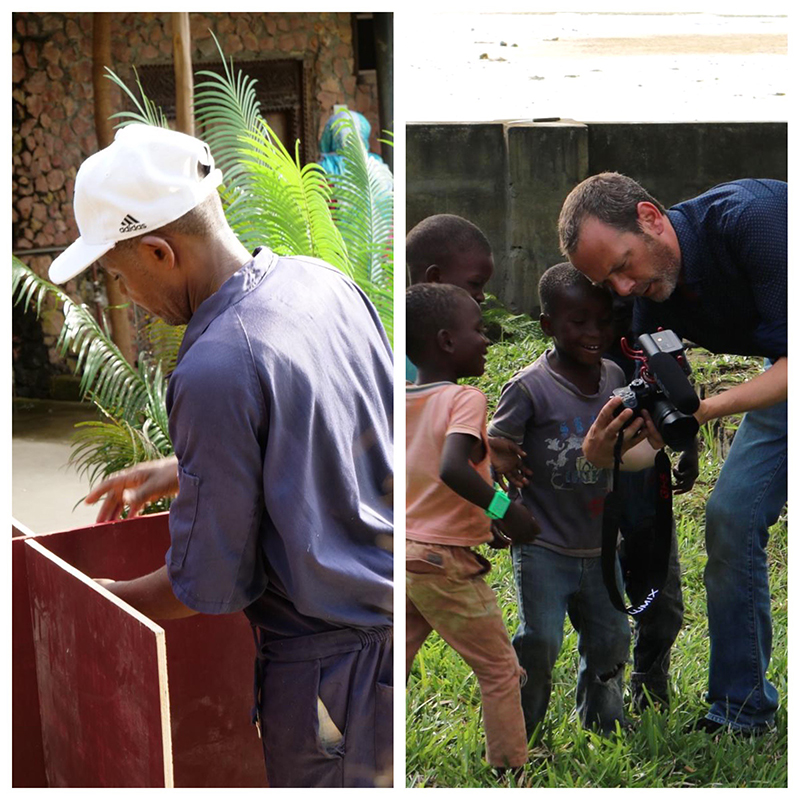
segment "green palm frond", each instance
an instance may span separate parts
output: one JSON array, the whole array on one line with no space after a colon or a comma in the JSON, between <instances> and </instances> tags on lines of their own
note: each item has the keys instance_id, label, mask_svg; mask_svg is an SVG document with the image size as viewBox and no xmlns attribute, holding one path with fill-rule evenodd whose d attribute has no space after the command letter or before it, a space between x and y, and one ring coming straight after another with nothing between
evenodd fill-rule
<instances>
[{"instance_id":1,"label":"green palm frond","mask_svg":"<svg viewBox=\"0 0 800 800\"><path fill-rule=\"evenodd\" d=\"M305 255L323 259L352 277L352 270L344 240L333 220L330 209L331 194L327 174L316 164L301 165L298 145L293 158L276 136L249 134L241 138L251 177L251 194L242 197L228 209L228 220L248 246L266 242L276 252L282 255Z\"/></svg>"},{"instance_id":2,"label":"green palm frond","mask_svg":"<svg viewBox=\"0 0 800 800\"><path fill-rule=\"evenodd\" d=\"M118 85L134 104L136 111L122 111L111 115L111 119L120 119L125 120L117 126L121 127L134 123L148 124L165 128L169 127L168 121L162 110L146 96L139 77L134 66L135 81L141 96L141 102L129 88L110 68L106 67L106 77Z\"/></svg>"},{"instance_id":3,"label":"green palm frond","mask_svg":"<svg viewBox=\"0 0 800 800\"><path fill-rule=\"evenodd\" d=\"M61 304L64 321L56 345L64 355L69 349L76 357L76 373L80 373L80 391L106 414L127 426L140 427L147 422L149 437L161 448L170 448L165 400L166 385L160 363L154 366L146 356L140 357L138 369L129 364L109 335L84 305L75 304L63 290L36 274L18 259L12 256L12 295L17 303L22 303L27 307L33 303L39 315L46 295L51 295Z\"/></svg>"},{"instance_id":4,"label":"green palm frond","mask_svg":"<svg viewBox=\"0 0 800 800\"><path fill-rule=\"evenodd\" d=\"M247 133L256 134L264 133L265 124L260 112L260 105L257 99L255 89L256 80L246 77L240 70L234 74L233 61L227 62L216 36L211 32L223 63L225 75L203 70L196 72L197 76L204 76L207 80L198 83L195 92L195 105L196 117L203 130L203 138L210 147L216 164L223 171L227 188L247 190L250 182L241 145L241 137Z\"/></svg>"},{"instance_id":5,"label":"green palm frond","mask_svg":"<svg viewBox=\"0 0 800 800\"><path fill-rule=\"evenodd\" d=\"M349 257L353 267L354 278L375 304L391 337L393 298L393 178L387 166L379 160L370 156L351 116L345 114L336 124L343 146L339 153L347 164L342 174L330 175L334 199L333 210L334 220L346 243Z\"/></svg>"},{"instance_id":6,"label":"green palm frond","mask_svg":"<svg viewBox=\"0 0 800 800\"><path fill-rule=\"evenodd\" d=\"M170 325L157 317L149 317L140 330L146 343L146 349L151 355L154 362L160 364L162 372L167 375L171 374L174 370L176 365L178 352L186 329L186 325Z\"/></svg>"},{"instance_id":7,"label":"green palm frond","mask_svg":"<svg viewBox=\"0 0 800 800\"><path fill-rule=\"evenodd\" d=\"M378 141L383 144L387 144L393 148L394 144L394 140L393 131L383 129L382 134L387 138L379 138Z\"/></svg>"},{"instance_id":8,"label":"green palm frond","mask_svg":"<svg viewBox=\"0 0 800 800\"><path fill-rule=\"evenodd\" d=\"M87 476L90 486L112 474L133 464L162 457L161 451L147 436L145 432L125 422L108 415L108 421L93 421L77 423L69 463L76 467L77 474Z\"/></svg>"},{"instance_id":9,"label":"green palm frond","mask_svg":"<svg viewBox=\"0 0 800 800\"><path fill-rule=\"evenodd\" d=\"M245 77L226 60L215 38L224 65L225 75L204 71L197 73L208 79L198 85L195 100L197 117L205 129L204 135L224 176L225 188L221 191L229 224L248 250L265 243L280 255L307 255L323 259L352 276L352 271L343 239L330 214L330 189L325 172L316 164L300 165L299 142L295 146L295 152L292 156L262 117L254 88L256 81Z\"/></svg>"},{"instance_id":10,"label":"green palm frond","mask_svg":"<svg viewBox=\"0 0 800 800\"><path fill-rule=\"evenodd\" d=\"M384 285L391 283L391 243L393 220L393 180L387 166L376 158L370 158L352 117L344 116L336 122L336 129L344 143L340 152L347 166L342 174L330 175L335 199L334 218L346 241L349 255L354 265L356 279L367 284L374 283Z\"/></svg>"}]
</instances>

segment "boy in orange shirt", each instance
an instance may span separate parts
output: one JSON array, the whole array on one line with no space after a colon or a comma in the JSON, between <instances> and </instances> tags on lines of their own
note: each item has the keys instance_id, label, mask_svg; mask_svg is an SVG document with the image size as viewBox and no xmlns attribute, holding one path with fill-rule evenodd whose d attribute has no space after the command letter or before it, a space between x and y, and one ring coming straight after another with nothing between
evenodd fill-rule
<instances>
[{"instance_id":1,"label":"boy in orange shirt","mask_svg":"<svg viewBox=\"0 0 800 800\"><path fill-rule=\"evenodd\" d=\"M520 682L523 676L493 591L482 579L491 568L488 561L470 548L492 540L492 518L502 533L514 543L531 542L540 531L531 514L492 486L486 428L487 398L475 387L456 384L459 378L482 375L487 345L479 306L465 290L448 284L429 283L412 286L407 292L407 352L418 371L416 384L407 385L406 426L407 485L406 548L407 585L406 622L406 662L408 675L415 655L433 629L472 666L480 685L487 742L486 760L497 768L520 767L527 761L527 740L520 699Z\"/></svg>"}]
</instances>

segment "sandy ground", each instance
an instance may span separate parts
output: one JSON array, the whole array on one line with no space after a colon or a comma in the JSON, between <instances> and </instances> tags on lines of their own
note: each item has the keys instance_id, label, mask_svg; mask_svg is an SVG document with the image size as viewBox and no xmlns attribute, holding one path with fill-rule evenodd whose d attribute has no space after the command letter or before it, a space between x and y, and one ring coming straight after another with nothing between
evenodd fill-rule
<instances>
[{"instance_id":1,"label":"sandy ground","mask_svg":"<svg viewBox=\"0 0 800 800\"><path fill-rule=\"evenodd\" d=\"M788 18L779 16L726 16L710 14L490 13L433 13L411 31L396 30L396 36L409 35L414 42L398 71L402 78L403 115L410 121L453 121L560 117L586 121L779 121L788 119Z\"/></svg>"},{"instance_id":2,"label":"sandy ground","mask_svg":"<svg viewBox=\"0 0 800 800\"><path fill-rule=\"evenodd\" d=\"M50 403L38 401L15 401L12 419L12 516L35 533L42 533L79 527L94 523L96 510L82 504L72 510L75 505L89 490L88 480L68 465L71 448L69 442L75 423L94 418L92 411L80 403Z\"/></svg>"}]
</instances>

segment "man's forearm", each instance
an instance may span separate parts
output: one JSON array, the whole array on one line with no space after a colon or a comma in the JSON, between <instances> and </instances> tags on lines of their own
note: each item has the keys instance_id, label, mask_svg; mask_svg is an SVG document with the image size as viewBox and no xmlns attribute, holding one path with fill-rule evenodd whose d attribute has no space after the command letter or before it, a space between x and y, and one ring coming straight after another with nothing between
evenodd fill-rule
<instances>
[{"instance_id":1,"label":"man's forearm","mask_svg":"<svg viewBox=\"0 0 800 800\"><path fill-rule=\"evenodd\" d=\"M126 602L151 619L176 619L191 616L197 613L179 601L173 593L165 565L157 571L135 579L124 581L116 581L104 585L110 592Z\"/></svg>"},{"instance_id":2,"label":"man's forearm","mask_svg":"<svg viewBox=\"0 0 800 800\"><path fill-rule=\"evenodd\" d=\"M647 440L639 443L624 453L620 467L621 471L628 472L633 472L648 468L653 466L655 462L655 457L658 451L653 448Z\"/></svg>"},{"instance_id":3,"label":"man's forearm","mask_svg":"<svg viewBox=\"0 0 800 800\"><path fill-rule=\"evenodd\" d=\"M703 400L695 416L700 424L712 419L772 406L787 399L788 391L788 357L783 357L776 361L774 365L756 377L735 387Z\"/></svg>"}]
</instances>

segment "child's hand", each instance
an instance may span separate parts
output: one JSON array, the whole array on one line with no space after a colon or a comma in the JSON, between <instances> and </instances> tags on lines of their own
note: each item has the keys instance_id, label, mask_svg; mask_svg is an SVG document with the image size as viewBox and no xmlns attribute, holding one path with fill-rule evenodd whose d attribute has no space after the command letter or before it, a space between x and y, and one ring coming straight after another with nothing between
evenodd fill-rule
<instances>
[{"instance_id":1,"label":"child's hand","mask_svg":"<svg viewBox=\"0 0 800 800\"><path fill-rule=\"evenodd\" d=\"M527 455L520 446L513 441L504 437L489 437L490 457L492 466L498 481L504 490L508 491L508 482L519 489L529 483L527 476L533 473L524 463L522 459Z\"/></svg>"},{"instance_id":2,"label":"child's hand","mask_svg":"<svg viewBox=\"0 0 800 800\"><path fill-rule=\"evenodd\" d=\"M491 529L492 539L487 544L490 548L498 550L507 549L512 543L510 539L502 533L495 522L492 522Z\"/></svg>"},{"instance_id":3,"label":"child's hand","mask_svg":"<svg viewBox=\"0 0 800 800\"><path fill-rule=\"evenodd\" d=\"M597 468L614 468L614 451L619 431L623 430L622 455L647 439L653 451L663 448L664 444L648 412L643 409L641 416L635 417L632 409L626 408L621 411L623 400L615 395L603 407L583 439L582 450L586 459Z\"/></svg>"},{"instance_id":4,"label":"child's hand","mask_svg":"<svg viewBox=\"0 0 800 800\"><path fill-rule=\"evenodd\" d=\"M539 525L527 509L520 503L511 502L504 517L496 522L502 533L510 539L513 544L524 544L533 541L539 534L541 530Z\"/></svg>"}]
</instances>

